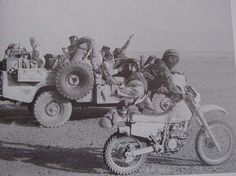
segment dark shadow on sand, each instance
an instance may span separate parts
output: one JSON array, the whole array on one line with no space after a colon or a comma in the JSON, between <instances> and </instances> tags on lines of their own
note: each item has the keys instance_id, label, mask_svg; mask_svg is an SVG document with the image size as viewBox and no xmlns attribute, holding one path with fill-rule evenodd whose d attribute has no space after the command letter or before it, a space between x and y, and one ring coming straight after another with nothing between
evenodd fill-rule
<instances>
[{"instance_id":1,"label":"dark shadow on sand","mask_svg":"<svg viewBox=\"0 0 236 176\"><path fill-rule=\"evenodd\" d=\"M95 169L105 169L105 165L103 161L101 149L97 148L87 147L89 148L65 148L46 146L37 145L33 145L18 143L13 143L0 141L0 159L8 161L19 161L32 164L50 169L60 170L69 172L88 173L101 173Z\"/></svg>"},{"instance_id":2,"label":"dark shadow on sand","mask_svg":"<svg viewBox=\"0 0 236 176\"><path fill-rule=\"evenodd\" d=\"M4 105L0 105L0 123L4 124L8 124L10 125L13 123L20 126L33 127L38 127L39 125L35 118L34 117L25 106L21 106L13 104L2 104ZM109 108L99 107L100 108L95 107L91 107L85 108L87 107L82 108L78 107L74 107L73 110L72 115L70 119L70 121L77 121L85 119L99 118L105 115L109 110Z\"/></svg>"}]
</instances>

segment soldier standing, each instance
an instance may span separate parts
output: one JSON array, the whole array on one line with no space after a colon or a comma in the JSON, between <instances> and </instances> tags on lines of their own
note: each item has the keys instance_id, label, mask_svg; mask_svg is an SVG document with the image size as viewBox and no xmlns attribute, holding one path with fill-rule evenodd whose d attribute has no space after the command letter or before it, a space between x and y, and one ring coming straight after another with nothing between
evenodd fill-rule
<instances>
[{"instance_id":1,"label":"soldier standing","mask_svg":"<svg viewBox=\"0 0 236 176\"><path fill-rule=\"evenodd\" d=\"M36 62L39 68L44 68L46 60L45 62L45 60L44 56L42 54L42 49L40 45L36 40L34 37L30 37L30 43L32 48L32 52L31 56L32 60Z\"/></svg>"},{"instance_id":2,"label":"soldier standing","mask_svg":"<svg viewBox=\"0 0 236 176\"><path fill-rule=\"evenodd\" d=\"M88 37L83 37L79 38L75 35L69 36L70 44L67 48L67 51L69 51L65 54L68 54L70 58L70 60L74 62L78 62L82 60L86 57L89 59L92 65L93 69L94 70L98 69L101 63L101 57L99 57L99 55L98 48L94 40Z\"/></svg>"},{"instance_id":3,"label":"soldier standing","mask_svg":"<svg viewBox=\"0 0 236 176\"><path fill-rule=\"evenodd\" d=\"M77 48L78 48L77 45L78 40L79 40L77 36L74 35L69 37L70 44L67 48L67 53L68 51L67 55L68 53L71 59L73 57L75 53Z\"/></svg>"}]
</instances>

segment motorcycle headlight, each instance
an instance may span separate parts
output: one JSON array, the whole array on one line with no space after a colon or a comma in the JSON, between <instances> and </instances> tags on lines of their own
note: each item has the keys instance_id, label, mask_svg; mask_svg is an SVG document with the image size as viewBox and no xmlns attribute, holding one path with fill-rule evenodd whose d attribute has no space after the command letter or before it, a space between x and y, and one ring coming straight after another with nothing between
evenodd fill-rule
<instances>
[{"instance_id":1,"label":"motorcycle headlight","mask_svg":"<svg viewBox=\"0 0 236 176\"><path fill-rule=\"evenodd\" d=\"M200 103L201 99L200 94L198 92L196 96L194 99L197 103Z\"/></svg>"},{"instance_id":2,"label":"motorcycle headlight","mask_svg":"<svg viewBox=\"0 0 236 176\"><path fill-rule=\"evenodd\" d=\"M185 86L184 89L186 94L191 95L197 103L199 103L201 99L200 94L191 86Z\"/></svg>"},{"instance_id":3,"label":"motorcycle headlight","mask_svg":"<svg viewBox=\"0 0 236 176\"><path fill-rule=\"evenodd\" d=\"M185 92L187 95L191 95L194 99L195 97L196 99L197 93L193 87L191 86L185 86L184 88Z\"/></svg>"}]
</instances>

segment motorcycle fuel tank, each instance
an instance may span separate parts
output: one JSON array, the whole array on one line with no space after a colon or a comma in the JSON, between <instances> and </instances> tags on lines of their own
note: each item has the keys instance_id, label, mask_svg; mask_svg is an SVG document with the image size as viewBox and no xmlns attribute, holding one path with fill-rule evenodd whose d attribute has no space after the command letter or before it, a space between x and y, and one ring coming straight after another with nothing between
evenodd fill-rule
<instances>
[{"instance_id":1,"label":"motorcycle fuel tank","mask_svg":"<svg viewBox=\"0 0 236 176\"><path fill-rule=\"evenodd\" d=\"M181 122L190 120L192 116L192 113L184 101L179 102L181 103L177 103L175 107L171 110L157 114L153 114L149 115L145 114L133 114L132 119L133 123L131 126L131 135L144 137L148 137L151 135L157 135L158 131L163 131L167 123L179 123Z\"/></svg>"},{"instance_id":2,"label":"motorcycle fuel tank","mask_svg":"<svg viewBox=\"0 0 236 176\"><path fill-rule=\"evenodd\" d=\"M158 131L163 131L164 128L168 118L169 118L170 114L169 112L165 112L167 113L163 113L160 115L152 115L138 114L134 114L132 117L132 121L134 122L131 126L131 135L144 137L148 137L151 135L157 136Z\"/></svg>"}]
</instances>

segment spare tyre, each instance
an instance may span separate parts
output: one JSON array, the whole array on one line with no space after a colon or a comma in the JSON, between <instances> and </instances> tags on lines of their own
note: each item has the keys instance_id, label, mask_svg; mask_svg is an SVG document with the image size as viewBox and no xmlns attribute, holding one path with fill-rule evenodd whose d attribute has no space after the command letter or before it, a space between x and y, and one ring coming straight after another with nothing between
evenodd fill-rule
<instances>
[{"instance_id":1,"label":"spare tyre","mask_svg":"<svg viewBox=\"0 0 236 176\"><path fill-rule=\"evenodd\" d=\"M55 79L56 87L60 94L69 99L74 100L80 99L84 97L92 90L94 83L94 78L93 73L91 68L88 64L84 63L71 63L69 64L65 64L58 68Z\"/></svg>"}]
</instances>

